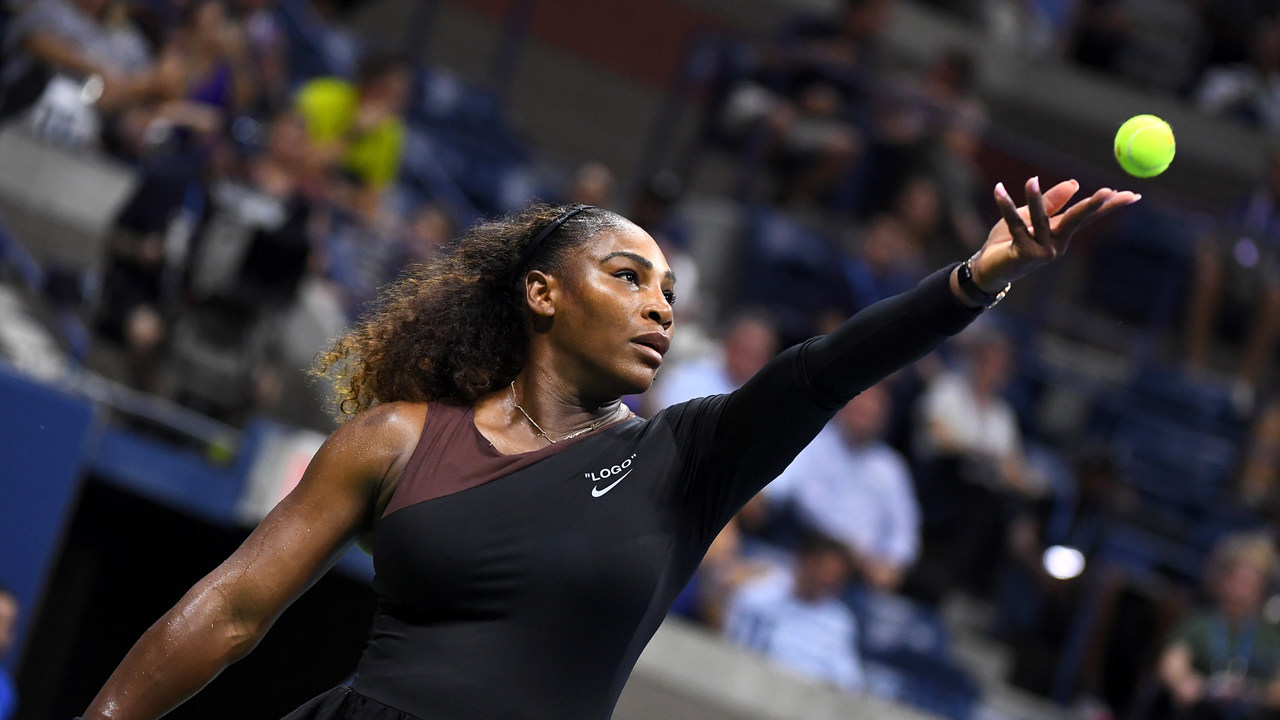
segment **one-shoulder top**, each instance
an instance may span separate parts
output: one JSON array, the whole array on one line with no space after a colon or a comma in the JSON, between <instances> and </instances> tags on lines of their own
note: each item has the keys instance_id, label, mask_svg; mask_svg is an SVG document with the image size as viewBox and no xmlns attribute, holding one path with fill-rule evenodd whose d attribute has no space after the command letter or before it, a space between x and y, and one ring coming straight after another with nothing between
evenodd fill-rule
<instances>
[{"instance_id":1,"label":"one-shoulder top","mask_svg":"<svg viewBox=\"0 0 1280 720\"><path fill-rule=\"evenodd\" d=\"M674 405L647 419L634 418L534 452L503 457L492 448L474 425L474 408L442 402L430 405L421 439L372 537L378 611L353 683L321 696L289 716L290 720L349 718L373 720L607 720L639 655L720 530L748 500L783 469L845 402L889 373L923 355L978 315L951 295L946 268L911 290L858 313L835 332L784 351L739 390Z\"/></svg>"}]
</instances>

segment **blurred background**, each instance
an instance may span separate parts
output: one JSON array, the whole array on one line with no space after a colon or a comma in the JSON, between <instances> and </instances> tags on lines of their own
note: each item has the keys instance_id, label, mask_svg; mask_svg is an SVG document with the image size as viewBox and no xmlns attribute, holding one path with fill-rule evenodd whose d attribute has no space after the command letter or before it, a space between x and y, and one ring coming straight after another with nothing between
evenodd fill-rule
<instances>
[{"instance_id":1,"label":"blurred background","mask_svg":"<svg viewBox=\"0 0 1280 720\"><path fill-rule=\"evenodd\" d=\"M678 276L679 333L655 389L630 403L640 413L737 386L776 352L974 252L995 220L991 187L1003 180L1019 200L1027 177L1137 190L1145 200L1081 234L1066 259L1018 284L1002 304L940 350L859 397L724 532L639 665L616 718L1270 718L1280 707L1280 612L1274 544L1280 525L1280 408L1275 369L1280 313L1280 3L1263 0L631 0L6 0L0 13L0 393L11 408L0 415L0 719L50 720L80 713L136 637L229 552L296 481L333 423L325 387L306 374L312 361L408 263L430 262L472 223L540 200L585 202L621 211L657 238ZM277 717L351 674L373 615L370 560L356 550L284 615L265 642L173 718ZM1180 144L1173 167L1151 181L1123 177L1111 156L1115 129L1139 112L1168 119Z\"/></svg>"}]
</instances>

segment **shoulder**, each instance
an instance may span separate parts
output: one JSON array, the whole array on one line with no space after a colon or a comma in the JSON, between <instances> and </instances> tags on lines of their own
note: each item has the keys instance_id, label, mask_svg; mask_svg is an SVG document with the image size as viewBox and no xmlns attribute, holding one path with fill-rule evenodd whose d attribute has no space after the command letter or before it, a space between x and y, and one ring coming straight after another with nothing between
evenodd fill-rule
<instances>
[{"instance_id":1,"label":"shoulder","mask_svg":"<svg viewBox=\"0 0 1280 720\"><path fill-rule=\"evenodd\" d=\"M326 444L343 456L353 469L359 469L361 475L385 476L397 464L404 464L412 453L421 434L428 410L428 403L392 402L374 406L355 415L333 432Z\"/></svg>"},{"instance_id":2,"label":"shoulder","mask_svg":"<svg viewBox=\"0 0 1280 720\"><path fill-rule=\"evenodd\" d=\"M341 433L361 437L362 439L393 443L411 437L415 443L420 434L430 406L426 403L398 401L379 404L355 415L342 425L335 434Z\"/></svg>"}]
</instances>

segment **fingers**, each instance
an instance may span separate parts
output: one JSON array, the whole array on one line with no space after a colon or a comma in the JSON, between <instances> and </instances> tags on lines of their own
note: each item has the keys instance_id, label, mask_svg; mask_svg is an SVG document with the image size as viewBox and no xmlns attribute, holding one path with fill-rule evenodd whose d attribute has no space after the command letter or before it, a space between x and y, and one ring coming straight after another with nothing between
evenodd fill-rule
<instances>
[{"instance_id":1,"label":"fingers","mask_svg":"<svg viewBox=\"0 0 1280 720\"><path fill-rule=\"evenodd\" d=\"M1064 210L1062 210L1079 189L1079 183L1074 180L1062 181L1042 193L1038 177L1032 177L1026 184L1027 204L1018 208L1001 182L995 188L996 204L1013 238L1017 240L1020 236L1057 253L1063 251L1074 233L1117 209L1138 201L1142 195L1128 191L1118 191L1108 188L1100 189L1087 198Z\"/></svg>"},{"instance_id":2,"label":"fingers","mask_svg":"<svg viewBox=\"0 0 1280 720\"><path fill-rule=\"evenodd\" d=\"M1085 225L1089 218L1102 206L1105 201L1114 195L1115 191L1108 188L1101 188L1088 198L1079 202L1061 214L1057 227L1058 234L1069 235Z\"/></svg>"},{"instance_id":3,"label":"fingers","mask_svg":"<svg viewBox=\"0 0 1280 720\"><path fill-rule=\"evenodd\" d=\"M1104 199L1097 209L1083 218L1075 229L1083 228L1103 217L1115 210L1132 204L1141 199L1141 195L1130 191L1122 191L1118 192L1112 191L1111 195Z\"/></svg>"},{"instance_id":4,"label":"fingers","mask_svg":"<svg viewBox=\"0 0 1280 720\"><path fill-rule=\"evenodd\" d=\"M1080 185L1076 180L1067 180L1056 184L1043 193L1045 210L1049 216L1055 215L1062 210L1074 195L1078 192Z\"/></svg>"},{"instance_id":5,"label":"fingers","mask_svg":"<svg viewBox=\"0 0 1280 720\"><path fill-rule=\"evenodd\" d=\"M1056 229L1060 235L1069 235L1105 216L1116 209L1130 205L1141 199L1141 195L1130 191L1117 191L1107 188L1102 188L1094 193L1090 198L1077 204L1063 213Z\"/></svg>"},{"instance_id":6,"label":"fingers","mask_svg":"<svg viewBox=\"0 0 1280 720\"><path fill-rule=\"evenodd\" d=\"M1016 239L1021 235L1028 235L1029 231L1021 214L1002 182L996 185L994 193L996 205L1004 220L1012 237Z\"/></svg>"},{"instance_id":7,"label":"fingers","mask_svg":"<svg viewBox=\"0 0 1280 720\"><path fill-rule=\"evenodd\" d=\"M1027 205L1031 222L1033 239L1042 246L1053 247L1053 235L1050 227L1049 216L1046 210L1044 199L1041 193L1038 177L1032 177L1027 181L1026 186Z\"/></svg>"},{"instance_id":8,"label":"fingers","mask_svg":"<svg viewBox=\"0 0 1280 720\"><path fill-rule=\"evenodd\" d=\"M1069 180L1058 183L1043 193L1046 214L1051 217L1055 215L1062 210L1079 189L1079 183L1074 180ZM1029 207L1025 205L1018 207L1018 212L1024 224L1031 222L1031 215Z\"/></svg>"}]
</instances>

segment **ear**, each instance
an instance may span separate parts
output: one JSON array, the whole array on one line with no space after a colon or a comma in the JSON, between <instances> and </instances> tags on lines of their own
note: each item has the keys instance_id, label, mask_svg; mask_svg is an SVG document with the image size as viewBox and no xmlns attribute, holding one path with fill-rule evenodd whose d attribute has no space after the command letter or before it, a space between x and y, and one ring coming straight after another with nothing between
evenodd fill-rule
<instances>
[{"instance_id":1,"label":"ear","mask_svg":"<svg viewBox=\"0 0 1280 720\"><path fill-rule=\"evenodd\" d=\"M537 317L550 318L554 316L556 303L559 298L559 282L555 277L539 270L534 270L527 273L525 280L526 302L531 312Z\"/></svg>"}]
</instances>

